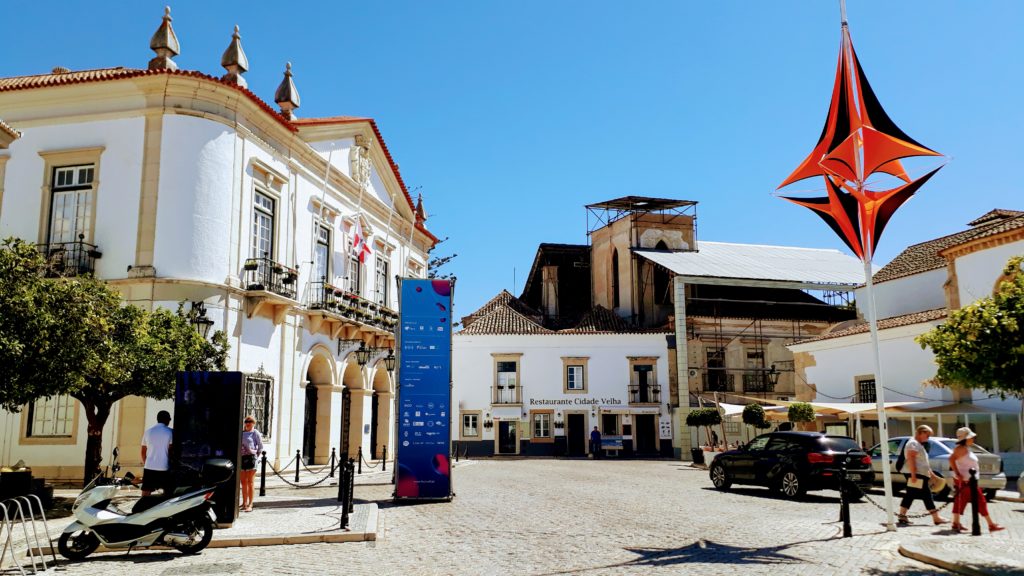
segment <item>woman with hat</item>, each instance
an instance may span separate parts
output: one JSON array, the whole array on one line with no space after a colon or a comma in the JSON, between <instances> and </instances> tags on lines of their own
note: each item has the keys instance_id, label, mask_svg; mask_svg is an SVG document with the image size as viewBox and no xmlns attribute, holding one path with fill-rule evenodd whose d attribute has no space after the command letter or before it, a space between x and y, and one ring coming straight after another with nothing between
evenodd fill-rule
<instances>
[{"instance_id":1,"label":"woman with hat","mask_svg":"<svg viewBox=\"0 0 1024 576\"><path fill-rule=\"evenodd\" d=\"M899 508L898 521L899 525L910 525L907 515L908 509L916 499L922 500L926 509L931 515L935 525L946 524L948 520L940 516L933 501L929 484L930 480L938 475L931 468L925 446L934 431L927 425L918 425L915 431L915 436L907 441L903 449L904 463L901 472L907 477L907 487Z\"/></svg>"},{"instance_id":2,"label":"woman with hat","mask_svg":"<svg viewBox=\"0 0 1024 576\"><path fill-rule=\"evenodd\" d=\"M956 492L954 504L952 529L956 531L965 531L966 529L960 522L960 517L972 497L969 482L971 469L978 470L980 461L970 448L974 443L975 433L967 427L962 427L957 430L957 444L950 456L950 468L955 478ZM990 532L996 532L1006 528L997 524L989 516L986 499L980 487L976 488L979 515L985 518Z\"/></svg>"}]
</instances>

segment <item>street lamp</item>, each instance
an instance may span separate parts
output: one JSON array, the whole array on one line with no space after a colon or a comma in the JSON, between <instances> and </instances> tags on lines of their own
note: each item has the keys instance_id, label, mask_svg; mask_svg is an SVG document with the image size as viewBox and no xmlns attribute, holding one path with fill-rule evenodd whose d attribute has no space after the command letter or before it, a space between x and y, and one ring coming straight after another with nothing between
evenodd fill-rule
<instances>
[{"instance_id":1,"label":"street lamp","mask_svg":"<svg viewBox=\"0 0 1024 576\"><path fill-rule=\"evenodd\" d=\"M393 373L395 368L396 362L396 358L393 349L389 349L388 355L384 359L385 366L388 371L389 372Z\"/></svg>"},{"instance_id":2,"label":"street lamp","mask_svg":"<svg viewBox=\"0 0 1024 576\"><path fill-rule=\"evenodd\" d=\"M205 302L201 301L192 301L191 306L192 315L190 322L196 330L197 334L205 340L207 337L210 329L213 325L214 321L206 316Z\"/></svg>"},{"instance_id":3,"label":"street lamp","mask_svg":"<svg viewBox=\"0 0 1024 576\"><path fill-rule=\"evenodd\" d=\"M771 390L775 390L774 389L778 382L781 372L777 370L774 362L766 373L767 377Z\"/></svg>"},{"instance_id":4,"label":"street lamp","mask_svg":"<svg viewBox=\"0 0 1024 576\"><path fill-rule=\"evenodd\" d=\"M357 361L360 366L364 366L368 363L371 354L371 350L365 346L365 342L360 344L359 349L355 352Z\"/></svg>"}]
</instances>

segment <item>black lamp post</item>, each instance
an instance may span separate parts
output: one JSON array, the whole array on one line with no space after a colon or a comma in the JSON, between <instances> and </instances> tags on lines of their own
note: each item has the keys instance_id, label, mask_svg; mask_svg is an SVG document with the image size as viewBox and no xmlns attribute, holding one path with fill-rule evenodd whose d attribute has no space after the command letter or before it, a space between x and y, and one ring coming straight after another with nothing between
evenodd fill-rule
<instances>
[{"instance_id":1,"label":"black lamp post","mask_svg":"<svg viewBox=\"0 0 1024 576\"><path fill-rule=\"evenodd\" d=\"M210 329L213 325L214 321L206 316L205 302L201 301L193 301L191 305L192 315L190 322L196 330L197 334L201 336L205 340L207 337Z\"/></svg>"},{"instance_id":2,"label":"black lamp post","mask_svg":"<svg viewBox=\"0 0 1024 576\"><path fill-rule=\"evenodd\" d=\"M365 346L365 342L360 344L359 349L355 352L357 361L360 366L364 366L368 363L371 354L371 350Z\"/></svg>"},{"instance_id":3,"label":"black lamp post","mask_svg":"<svg viewBox=\"0 0 1024 576\"><path fill-rule=\"evenodd\" d=\"M775 390L774 389L778 382L781 372L777 370L773 362L770 369L766 373L769 385L771 390Z\"/></svg>"},{"instance_id":4,"label":"black lamp post","mask_svg":"<svg viewBox=\"0 0 1024 576\"><path fill-rule=\"evenodd\" d=\"M396 358L393 349L389 349L388 355L384 359L385 366L388 371L389 372L393 373L395 368L396 362Z\"/></svg>"}]
</instances>

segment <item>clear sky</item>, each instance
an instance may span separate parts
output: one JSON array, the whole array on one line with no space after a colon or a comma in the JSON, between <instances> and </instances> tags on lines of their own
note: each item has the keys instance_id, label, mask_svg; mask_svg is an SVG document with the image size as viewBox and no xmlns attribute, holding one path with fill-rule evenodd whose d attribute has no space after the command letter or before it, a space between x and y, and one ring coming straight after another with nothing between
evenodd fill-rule
<instances>
[{"instance_id":1,"label":"clear sky","mask_svg":"<svg viewBox=\"0 0 1024 576\"><path fill-rule=\"evenodd\" d=\"M460 254L450 267L458 276L457 315L466 315L504 287L518 293L540 242L586 243L585 204L626 195L644 195L698 200L698 240L845 248L816 215L771 196L774 189L810 151L824 123L839 43L838 0L612 2L608 1L459 1L272 3L187 1L173 3L174 26L182 45L179 66L220 76L219 58L238 23L252 69L246 76L253 91L270 102L286 61L291 61L302 100L299 116L362 115L375 117L407 183L422 189L432 231L452 239L437 250ZM967 2L948 0L848 0L852 36L865 71L889 115L911 136L953 160L898 213L883 236L876 262L885 263L906 245L962 229L968 221L994 207L1023 209L1020 165L1024 76L1024 1ZM58 65L78 69L114 66L144 67L149 58L148 39L161 20L163 2L54 2L39 0L7 5L0 34L0 76L43 73Z\"/></svg>"}]
</instances>

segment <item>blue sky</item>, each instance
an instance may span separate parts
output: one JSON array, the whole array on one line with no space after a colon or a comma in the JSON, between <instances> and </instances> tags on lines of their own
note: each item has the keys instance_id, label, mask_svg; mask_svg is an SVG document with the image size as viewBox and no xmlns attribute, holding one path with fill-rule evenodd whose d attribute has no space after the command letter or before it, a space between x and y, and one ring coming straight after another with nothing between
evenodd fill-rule
<instances>
[{"instance_id":1,"label":"blue sky","mask_svg":"<svg viewBox=\"0 0 1024 576\"><path fill-rule=\"evenodd\" d=\"M773 189L812 148L824 121L839 43L838 2L829 0L613 2L609 1L415 2L252 3L179 1L172 5L175 29L182 44L179 66L220 75L219 57L238 23L252 69L246 76L253 92L270 101L286 61L292 61L302 104L299 116L364 115L376 118L408 184L422 188L433 231L451 238L438 252L460 254L450 267L458 276L457 315L467 314L503 288L520 290L539 242L586 243L585 204L631 194L699 200L698 239L842 248L840 241L810 212L772 197ZM951 157L952 162L897 214L882 239L876 261L884 264L908 244L959 230L970 220L994 207L1024 209L1017 166L1024 118L1020 97L1024 84L1023 3L1014 0L975 2L944 0L849 0L848 12L855 46L868 77L890 115L911 137ZM147 41L159 23L164 2L64 3L37 1L6 9L0 43L0 76L42 73L57 65L79 69L121 65L142 68L151 56Z\"/></svg>"}]
</instances>

